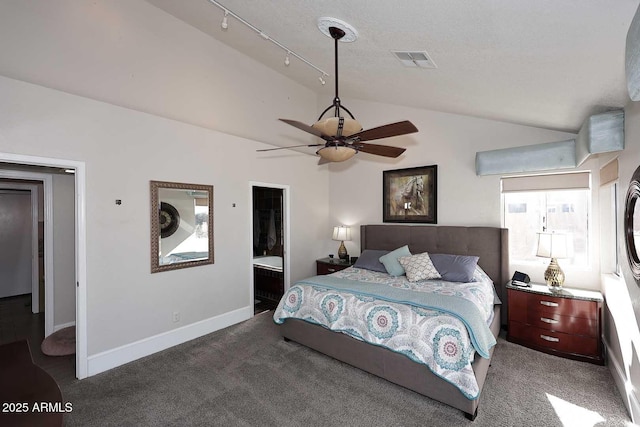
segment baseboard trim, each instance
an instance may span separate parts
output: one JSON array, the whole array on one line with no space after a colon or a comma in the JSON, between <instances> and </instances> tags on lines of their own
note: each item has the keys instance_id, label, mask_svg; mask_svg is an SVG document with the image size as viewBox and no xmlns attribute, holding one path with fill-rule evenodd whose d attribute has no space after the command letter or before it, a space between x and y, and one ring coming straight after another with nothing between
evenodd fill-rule
<instances>
[{"instance_id":1,"label":"baseboard trim","mask_svg":"<svg viewBox=\"0 0 640 427\"><path fill-rule=\"evenodd\" d=\"M249 319L252 314L253 306L248 306L224 314L207 319L147 338L93 355L88 357L88 377L125 364L141 358L216 331Z\"/></svg>"},{"instance_id":2,"label":"baseboard trim","mask_svg":"<svg viewBox=\"0 0 640 427\"><path fill-rule=\"evenodd\" d=\"M54 332L56 332L62 329L76 325L76 323L77 322L74 321L70 322L58 325L54 325Z\"/></svg>"},{"instance_id":3,"label":"baseboard trim","mask_svg":"<svg viewBox=\"0 0 640 427\"><path fill-rule=\"evenodd\" d=\"M623 400L623 402L633 422L635 423L639 417L640 413L640 402L633 392L627 391L626 382L627 384L627 378L626 373L619 360L615 357L615 353L611 350L611 346L606 339L602 339L606 349L607 359L610 371Z\"/></svg>"}]
</instances>

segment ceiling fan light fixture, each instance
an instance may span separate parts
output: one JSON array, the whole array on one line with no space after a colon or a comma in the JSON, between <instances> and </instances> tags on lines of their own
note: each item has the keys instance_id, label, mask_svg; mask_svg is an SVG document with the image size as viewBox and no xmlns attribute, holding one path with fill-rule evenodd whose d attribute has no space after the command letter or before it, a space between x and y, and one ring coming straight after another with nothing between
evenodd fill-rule
<instances>
[{"instance_id":1,"label":"ceiling fan light fixture","mask_svg":"<svg viewBox=\"0 0 640 427\"><path fill-rule=\"evenodd\" d=\"M345 161L353 157L357 152L354 148L346 146L339 146L327 146L319 149L316 153L324 159L333 162L340 162Z\"/></svg>"},{"instance_id":2,"label":"ceiling fan light fixture","mask_svg":"<svg viewBox=\"0 0 640 427\"><path fill-rule=\"evenodd\" d=\"M347 137L359 132L362 131L362 126L357 120L344 117L329 117L313 124L312 127L322 132L322 134L334 137L340 136L339 135L340 118L343 122L342 129L340 135Z\"/></svg>"},{"instance_id":3,"label":"ceiling fan light fixture","mask_svg":"<svg viewBox=\"0 0 640 427\"><path fill-rule=\"evenodd\" d=\"M349 110L340 101L338 90L338 49L339 41L354 41L357 37L357 32L348 24L333 18L321 18L318 23L320 29L334 40L335 72L335 96L332 103L320 115L316 123L311 126L299 121L286 119L278 119L285 123L324 140L325 144L312 144L306 146L325 146L315 151L321 158L319 164L330 162L342 162L351 158L359 151L370 154L392 158L396 158L404 153L404 148L369 143L364 141L393 137L417 132L418 130L412 123L406 120L372 128L365 131ZM322 119L331 109L334 113L332 118ZM292 148L296 146L257 150L260 151L269 151L279 149ZM319 79L321 83L325 84L323 77L329 75L323 72ZM350 117L345 117L342 112L346 113Z\"/></svg>"}]
</instances>

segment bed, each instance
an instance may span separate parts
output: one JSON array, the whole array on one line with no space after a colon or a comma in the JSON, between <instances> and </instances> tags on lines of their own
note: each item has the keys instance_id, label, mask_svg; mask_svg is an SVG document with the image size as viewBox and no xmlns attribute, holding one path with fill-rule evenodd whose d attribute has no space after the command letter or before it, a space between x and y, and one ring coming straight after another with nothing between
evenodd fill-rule
<instances>
[{"instance_id":1,"label":"bed","mask_svg":"<svg viewBox=\"0 0 640 427\"><path fill-rule=\"evenodd\" d=\"M391 350L379 344L366 342L355 333L351 334L333 331L313 321L290 318L279 318L277 310L274 317L285 340L296 342L428 397L463 411L468 419L475 420L479 399L489 367L494 348L490 342L484 348L475 346L479 332L472 332L464 339L471 339L475 348L469 357L470 365L466 369L475 379L475 385L468 389L455 384L444 374L421 363L420 356L412 351ZM505 285L508 279L508 230L500 228L482 227L393 225L362 225L361 230L361 252L368 250L394 251L406 244L412 254L428 253L433 254L450 254L468 257L478 256L477 265L489 283L493 282L496 299L489 302L492 313L486 320L485 326L494 342L506 317L506 292ZM320 284L320 291L326 286L337 284L340 278L353 273L347 269L330 276L318 276L308 279ZM279 305L280 314L285 300L297 286L292 286ZM480 273L476 270L473 281L477 279ZM366 272L368 278L375 273ZM356 268L354 273L364 273Z\"/></svg>"}]
</instances>

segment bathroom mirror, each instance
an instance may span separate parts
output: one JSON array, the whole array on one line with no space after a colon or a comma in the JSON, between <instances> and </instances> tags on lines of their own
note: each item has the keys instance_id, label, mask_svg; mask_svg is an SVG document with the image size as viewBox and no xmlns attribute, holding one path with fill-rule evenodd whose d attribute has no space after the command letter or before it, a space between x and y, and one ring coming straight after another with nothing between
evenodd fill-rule
<instances>
[{"instance_id":1,"label":"bathroom mirror","mask_svg":"<svg viewBox=\"0 0 640 427\"><path fill-rule=\"evenodd\" d=\"M626 197L624 221L625 237L628 258L631 271L637 283L640 285L640 203L637 202L640 197L640 167L638 167L632 177Z\"/></svg>"},{"instance_id":2,"label":"bathroom mirror","mask_svg":"<svg viewBox=\"0 0 640 427\"><path fill-rule=\"evenodd\" d=\"M214 263L213 224L213 186L170 182L150 181L151 197L151 272L153 273Z\"/></svg>"}]
</instances>

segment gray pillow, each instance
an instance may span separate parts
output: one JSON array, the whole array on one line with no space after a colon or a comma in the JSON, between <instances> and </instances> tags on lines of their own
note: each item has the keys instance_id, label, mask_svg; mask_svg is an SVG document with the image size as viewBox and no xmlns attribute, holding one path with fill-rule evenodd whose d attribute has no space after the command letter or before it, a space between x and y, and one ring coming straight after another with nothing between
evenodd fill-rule
<instances>
[{"instance_id":1,"label":"gray pillow","mask_svg":"<svg viewBox=\"0 0 640 427\"><path fill-rule=\"evenodd\" d=\"M475 256L470 256L443 254L429 254L430 257L433 264L442 277L442 280L454 282L472 282L474 273L479 257Z\"/></svg>"},{"instance_id":2,"label":"gray pillow","mask_svg":"<svg viewBox=\"0 0 640 427\"><path fill-rule=\"evenodd\" d=\"M389 251L383 250L364 250L360 255L353 267L374 271L378 272L387 273L387 272L384 266L378 259L390 252Z\"/></svg>"}]
</instances>

